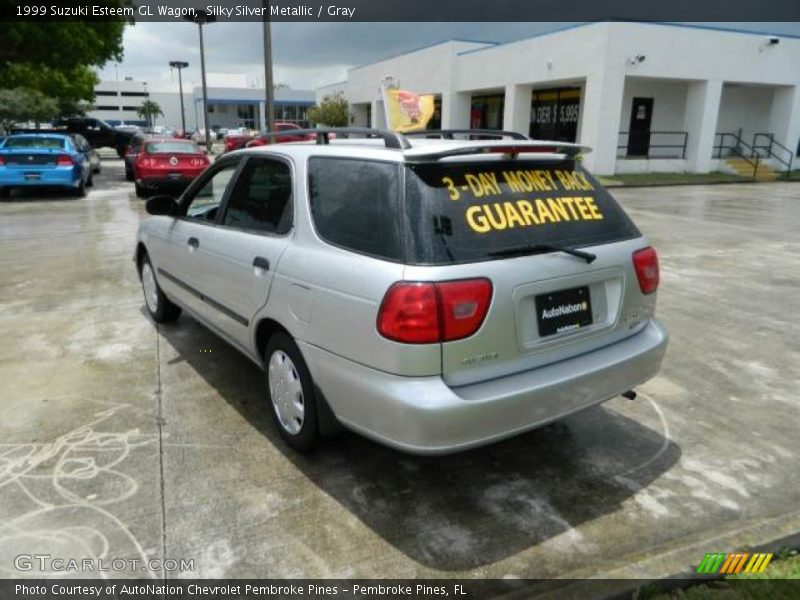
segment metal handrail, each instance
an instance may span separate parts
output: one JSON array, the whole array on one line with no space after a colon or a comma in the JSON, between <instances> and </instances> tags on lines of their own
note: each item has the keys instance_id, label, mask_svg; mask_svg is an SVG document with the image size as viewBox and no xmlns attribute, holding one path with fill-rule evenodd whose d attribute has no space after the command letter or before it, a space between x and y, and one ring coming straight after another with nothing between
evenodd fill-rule
<instances>
[{"instance_id":1,"label":"metal handrail","mask_svg":"<svg viewBox=\"0 0 800 600\"><path fill-rule=\"evenodd\" d=\"M753 166L753 179L757 178L756 177L761 156L755 150L755 149L744 142L739 134L734 133L725 132L721 133L716 133L715 137L719 136L720 142L712 148L717 152L711 156L717 158L722 158L722 150L726 149L731 153L741 158L747 163ZM734 145L726 145L725 140L731 137L734 141ZM742 152L743 147L746 152ZM749 157L746 153L749 153Z\"/></svg>"},{"instance_id":2,"label":"metal handrail","mask_svg":"<svg viewBox=\"0 0 800 600\"><path fill-rule=\"evenodd\" d=\"M785 175L789 178L794 157L794 152L779 142L774 139L774 133L754 133L752 146L754 151L766 150L766 158L773 158L786 167ZM765 136L769 141L769 145L758 145L758 139ZM776 147L788 155L788 160L776 153L774 149Z\"/></svg>"},{"instance_id":3,"label":"metal handrail","mask_svg":"<svg viewBox=\"0 0 800 600\"><path fill-rule=\"evenodd\" d=\"M617 150L627 150L630 143L630 139L631 135L647 135L651 137L658 135L665 135L682 136L682 142L674 144L649 144L646 157L651 158L649 149L680 149L679 155L674 157L665 156L660 158L678 158L685 159L688 140L688 131L649 131L638 132L620 131L619 136L628 136L627 143L617 145Z\"/></svg>"}]
</instances>

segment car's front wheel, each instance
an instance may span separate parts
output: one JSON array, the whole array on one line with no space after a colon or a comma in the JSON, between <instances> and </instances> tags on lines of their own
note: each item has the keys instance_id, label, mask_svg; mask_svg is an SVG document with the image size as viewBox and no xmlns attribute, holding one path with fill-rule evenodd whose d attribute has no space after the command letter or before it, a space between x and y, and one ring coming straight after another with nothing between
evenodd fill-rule
<instances>
[{"instance_id":1,"label":"car's front wheel","mask_svg":"<svg viewBox=\"0 0 800 600\"><path fill-rule=\"evenodd\" d=\"M140 274L143 292L146 305L149 314L156 323L166 323L175 321L179 316L181 312L180 307L171 302L164 294L158 285L152 265L150 261L149 256L145 255L142 260Z\"/></svg>"},{"instance_id":2,"label":"car's front wheel","mask_svg":"<svg viewBox=\"0 0 800 600\"><path fill-rule=\"evenodd\" d=\"M296 450L305 452L313 449L319 441L315 393L312 378L298 347L290 336L284 333L277 333L269 339L264 357L264 373L267 395L273 418L283 439Z\"/></svg>"}]
</instances>

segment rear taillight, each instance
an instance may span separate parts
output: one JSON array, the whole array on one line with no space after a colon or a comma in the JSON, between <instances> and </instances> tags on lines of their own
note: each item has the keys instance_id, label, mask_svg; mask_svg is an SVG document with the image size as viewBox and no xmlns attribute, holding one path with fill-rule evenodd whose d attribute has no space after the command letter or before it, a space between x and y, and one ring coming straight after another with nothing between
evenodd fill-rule
<instances>
[{"instance_id":1,"label":"rear taillight","mask_svg":"<svg viewBox=\"0 0 800 600\"><path fill-rule=\"evenodd\" d=\"M657 253L652 247L647 247L633 253L632 258L640 288L643 294L651 294L657 290L659 283L659 267Z\"/></svg>"},{"instance_id":2,"label":"rear taillight","mask_svg":"<svg viewBox=\"0 0 800 600\"><path fill-rule=\"evenodd\" d=\"M2 157L0 157L0 166L4 166L5 164L5 159Z\"/></svg>"},{"instance_id":3,"label":"rear taillight","mask_svg":"<svg viewBox=\"0 0 800 600\"><path fill-rule=\"evenodd\" d=\"M56 159L56 165L59 166L71 166L75 164L71 157L67 156L58 156Z\"/></svg>"},{"instance_id":4,"label":"rear taillight","mask_svg":"<svg viewBox=\"0 0 800 600\"><path fill-rule=\"evenodd\" d=\"M454 341L474 334L481 325L487 313L492 293L492 284L487 278L439 282L399 282L392 285L386 293L378 313L377 327L380 335L398 342L420 344Z\"/></svg>"},{"instance_id":5,"label":"rear taillight","mask_svg":"<svg viewBox=\"0 0 800 600\"><path fill-rule=\"evenodd\" d=\"M157 158L146 155L142 153L136 154L136 161L140 166L147 167L153 167L157 166L159 162Z\"/></svg>"}]
</instances>

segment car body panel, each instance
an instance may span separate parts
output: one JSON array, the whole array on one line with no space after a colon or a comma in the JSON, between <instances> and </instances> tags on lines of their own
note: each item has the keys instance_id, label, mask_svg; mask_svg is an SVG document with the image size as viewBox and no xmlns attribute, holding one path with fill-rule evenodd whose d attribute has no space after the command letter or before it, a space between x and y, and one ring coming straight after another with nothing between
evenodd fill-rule
<instances>
[{"instance_id":1,"label":"car body panel","mask_svg":"<svg viewBox=\"0 0 800 600\"><path fill-rule=\"evenodd\" d=\"M403 152L362 141L337 139L337 144L287 143L229 153L223 160L262 156L281 158L292 164L294 225L289 235L276 239L216 225L188 223L186 218L154 217L141 224L139 238L153 257L164 293L261 365L259 327L266 321L277 323L295 339L328 406L345 426L392 446L411 452L438 454L460 450L507 437L616 396L649 379L657 372L667 344L667 332L654 318L655 294L642 294L632 262L632 253L649 245L643 236L582 248L597 256L591 263L561 252L441 265L420 265L380 258L330 244L318 234L310 206L309 159L324 156L404 164ZM381 336L376 325L381 304L391 284L402 281L438 282L482 277L492 280L493 296L485 320L474 334L453 342L414 344L400 343ZM535 298L539 295L586 285L591 295L592 325L540 338L536 324ZM253 268L252 257L262 254L270 261L269 275ZM164 277L163 271L190 274L182 284ZM188 248L188 237L198 237L199 248ZM203 290L206 300L186 288Z\"/></svg>"}]
</instances>

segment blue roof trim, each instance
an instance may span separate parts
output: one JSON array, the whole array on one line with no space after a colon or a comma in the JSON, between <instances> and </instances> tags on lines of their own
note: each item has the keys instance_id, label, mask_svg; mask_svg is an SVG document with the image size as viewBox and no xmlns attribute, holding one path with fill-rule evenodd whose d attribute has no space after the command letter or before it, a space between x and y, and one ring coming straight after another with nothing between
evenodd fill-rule
<instances>
[{"instance_id":1,"label":"blue roof trim","mask_svg":"<svg viewBox=\"0 0 800 600\"><path fill-rule=\"evenodd\" d=\"M528 37L517 40L513 40L495 44L494 46L485 48L478 48L464 51L457 54L459 56L492 49L497 47L506 46L535 39L578 28L597 24L599 22L583 22L566 26L553 30L541 33Z\"/></svg>"},{"instance_id":2,"label":"blue roof trim","mask_svg":"<svg viewBox=\"0 0 800 600\"><path fill-rule=\"evenodd\" d=\"M265 100L262 99L243 99L221 98L208 98L208 103L231 104L259 104ZM286 100L277 100L273 102L275 106L313 106L316 101L307 100L288 101ZM194 97L194 103L202 103L202 97Z\"/></svg>"},{"instance_id":3,"label":"blue roof trim","mask_svg":"<svg viewBox=\"0 0 800 600\"><path fill-rule=\"evenodd\" d=\"M800 35L777 33L769 31L762 31L746 30L735 28L729 28L718 26L690 23L664 22L632 21L633 20L616 20L612 22L632 23L648 25L664 26L714 31L762 36L767 35L784 38L793 39L800 39Z\"/></svg>"},{"instance_id":4,"label":"blue roof trim","mask_svg":"<svg viewBox=\"0 0 800 600\"><path fill-rule=\"evenodd\" d=\"M365 63L349 68L347 72L359 69L410 54L441 45L453 42L489 44L492 47L499 45L501 42L491 41L486 41L462 39L448 39L426 45L410 50L391 55L380 59Z\"/></svg>"}]
</instances>

